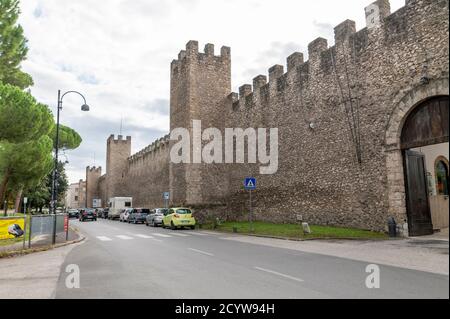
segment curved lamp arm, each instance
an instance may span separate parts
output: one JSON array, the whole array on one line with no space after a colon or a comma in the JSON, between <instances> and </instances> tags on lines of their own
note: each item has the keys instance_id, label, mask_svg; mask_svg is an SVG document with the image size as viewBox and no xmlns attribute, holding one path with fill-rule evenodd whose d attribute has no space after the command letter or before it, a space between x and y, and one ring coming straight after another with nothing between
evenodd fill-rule
<instances>
[{"instance_id":1,"label":"curved lamp arm","mask_svg":"<svg viewBox=\"0 0 450 319\"><path fill-rule=\"evenodd\" d=\"M83 100L85 105L87 105L85 97L79 92L77 91L68 91L66 92L62 95L60 99L60 103L62 104L62 99L63 101L64 96L70 93L75 93L82 97Z\"/></svg>"}]
</instances>

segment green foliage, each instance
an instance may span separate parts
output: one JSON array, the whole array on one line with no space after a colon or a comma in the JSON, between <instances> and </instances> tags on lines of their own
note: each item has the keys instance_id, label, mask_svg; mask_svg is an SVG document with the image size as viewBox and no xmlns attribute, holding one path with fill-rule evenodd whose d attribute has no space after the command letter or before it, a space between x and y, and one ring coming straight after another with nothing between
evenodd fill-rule
<instances>
[{"instance_id":1,"label":"green foliage","mask_svg":"<svg viewBox=\"0 0 450 319\"><path fill-rule=\"evenodd\" d=\"M33 186L40 183L43 177L47 175L51 171L52 165L52 141L47 135L43 135L39 140L15 144L9 143L3 143L0 152L0 170L7 178L9 189L18 190Z\"/></svg>"},{"instance_id":2,"label":"green foliage","mask_svg":"<svg viewBox=\"0 0 450 319\"><path fill-rule=\"evenodd\" d=\"M66 126L62 125L60 125L59 130L59 149L67 150L70 149L75 149L81 144L82 140L81 136L74 130ZM55 141L56 135L56 127L55 125L51 134L52 137Z\"/></svg>"},{"instance_id":3,"label":"green foliage","mask_svg":"<svg viewBox=\"0 0 450 319\"><path fill-rule=\"evenodd\" d=\"M0 83L10 84L23 89L33 85L32 77L20 70L20 63L25 60L28 50L27 45L27 41L23 34L23 28L17 24L18 17L20 13L19 4L19 0L1 0L0 3Z\"/></svg>"},{"instance_id":4,"label":"green foliage","mask_svg":"<svg viewBox=\"0 0 450 319\"><path fill-rule=\"evenodd\" d=\"M41 208L48 204L51 200L52 178L52 171L44 178L43 178L39 184L29 188L24 192L24 196L27 196L29 199L29 207L34 208ZM57 181L58 185L57 200L60 202L64 200L63 197L68 188L68 179L65 171L65 167L63 163L59 161L57 173L58 177Z\"/></svg>"},{"instance_id":5,"label":"green foliage","mask_svg":"<svg viewBox=\"0 0 450 319\"><path fill-rule=\"evenodd\" d=\"M5 141L12 143L20 143L25 141L38 139L43 135L48 135L54 127L54 120L50 109L45 105L39 103L28 93L24 92L20 89L11 85L0 85L0 142Z\"/></svg>"},{"instance_id":6,"label":"green foliage","mask_svg":"<svg viewBox=\"0 0 450 319\"><path fill-rule=\"evenodd\" d=\"M384 233L358 229L328 226L310 225L311 234L304 234L300 224L280 224L258 221L253 221L253 232L251 231L251 227L249 222L238 221L230 222L224 222L214 228L214 223L209 223L202 225L202 228L207 229L213 229L226 232L232 232L235 227L238 233L246 234L250 234L282 238L301 239L328 238L338 239L343 238L368 239L387 239L387 237Z\"/></svg>"}]
</instances>

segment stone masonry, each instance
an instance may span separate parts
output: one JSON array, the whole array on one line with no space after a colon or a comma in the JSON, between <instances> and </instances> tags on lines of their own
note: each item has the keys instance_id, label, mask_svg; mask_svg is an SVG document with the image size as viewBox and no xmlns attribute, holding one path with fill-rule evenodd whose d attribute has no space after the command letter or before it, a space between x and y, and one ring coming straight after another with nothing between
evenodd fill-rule
<instances>
[{"instance_id":1,"label":"stone masonry","mask_svg":"<svg viewBox=\"0 0 450 319\"><path fill-rule=\"evenodd\" d=\"M131 139L109 137L107 143L107 172L102 177L97 170L87 169L87 200L98 194L104 204L111 196L133 196L135 206L157 207L163 204L162 191L171 191L171 205L188 205L198 211L235 219L246 218L248 209L247 193L243 189L243 177L254 175L258 180L258 188L253 197L254 211L257 219L280 222L293 222L299 213L309 223L347 226L384 231L388 215L402 222L406 217L402 159L399 142L402 125L407 115L418 103L432 96L448 95L448 60L449 56L448 29L449 0L407 0L404 7L391 14L388 0L378 0L366 8L367 27L357 32L353 21L347 20L335 27L335 45L329 48L326 39L318 38L308 45L309 60L305 61L303 53L295 52L287 58L287 72L282 65L271 66L266 75L257 75L250 84L241 85L238 93L231 93L231 53L229 47L222 47L219 55L215 55L214 46L208 43L200 53L197 41L190 41L171 64L170 128L184 127L192 131L192 120L202 120L202 128L215 127L224 132L224 128L279 128L279 169L275 175L259 175L259 164L170 164L169 151L174 142L166 136L134 155L130 155Z\"/></svg>"}]
</instances>

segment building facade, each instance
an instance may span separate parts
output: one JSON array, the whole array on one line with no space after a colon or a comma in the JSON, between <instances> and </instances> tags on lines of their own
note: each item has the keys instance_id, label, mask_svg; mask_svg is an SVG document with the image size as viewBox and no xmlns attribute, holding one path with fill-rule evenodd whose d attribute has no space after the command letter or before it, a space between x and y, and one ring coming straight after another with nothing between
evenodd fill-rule
<instances>
[{"instance_id":1,"label":"building facade","mask_svg":"<svg viewBox=\"0 0 450 319\"><path fill-rule=\"evenodd\" d=\"M83 180L79 180L79 181L75 183L71 183L68 188L65 195L65 207L69 209L76 209L80 208L87 207L87 203L86 201L87 195L91 193L91 192L87 190L86 183L87 182Z\"/></svg>"},{"instance_id":2,"label":"building facade","mask_svg":"<svg viewBox=\"0 0 450 319\"><path fill-rule=\"evenodd\" d=\"M101 176L101 168L87 168L87 198L99 196L104 204L112 196L132 196L134 205L152 207L163 205L162 192L171 191L170 205L188 205L200 213L217 214L224 218L245 219L248 211L248 193L243 188L243 177L256 176L259 188L253 193L253 209L256 219L277 222L294 222L299 214L305 220L313 224L346 226L385 231L388 217L394 217L398 223L408 224L410 235L423 235L448 226L448 61L449 57L448 26L449 0L407 0L405 6L391 14L389 0L378 0L366 8L367 26L357 32L353 21L347 20L335 27L335 44L329 47L326 39L318 38L308 45L308 61L304 60L303 52L295 52L287 58L287 70L281 65L272 66L266 75L257 75L250 84L241 85L238 93L231 92L231 49L223 46L215 56L214 46L208 43L200 53L197 41L190 41L171 64L170 115L170 129L185 128L192 133L195 121L200 121L203 128L215 127L223 134L226 128L278 128L278 171L274 174L260 174L260 164L182 163L177 164L170 161L170 149L177 141L165 136L136 154L131 154L131 137L108 137L106 174Z\"/></svg>"}]
</instances>

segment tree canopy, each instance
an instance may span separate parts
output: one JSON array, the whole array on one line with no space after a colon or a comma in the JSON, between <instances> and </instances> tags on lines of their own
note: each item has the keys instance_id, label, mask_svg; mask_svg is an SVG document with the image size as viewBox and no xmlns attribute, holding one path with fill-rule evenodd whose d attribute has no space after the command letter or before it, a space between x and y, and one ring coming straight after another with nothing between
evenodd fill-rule
<instances>
[{"instance_id":1,"label":"tree canopy","mask_svg":"<svg viewBox=\"0 0 450 319\"><path fill-rule=\"evenodd\" d=\"M22 71L20 65L26 58L28 50L27 45L27 41L23 34L23 29L17 22L20 13L19 4L19 0L1 0L0 3L0 83L9 84L16 86L23 89L33 85L32 77L28 74Z\"/></svg>"},{"instance_id":2,"label":"tree canopy","mask_svg":"<svg viewBox=\"0 0 450 319\"><path fill-rule=\"evenodd\" d=\"M62 125L60 125L59 130L59 149L66 150L74 149L76 148L81 144L82 140L81 136L74 130L66 126ZM54 141L55 141L56 137L56 125L55 125L52 130L51 135Z\"/></svg>"},{"instance_id":3,"label":"tree canopy","mask_svg":"<svg viewBox=\"0 0 450 319\"><path fill-rule=\"evenodd\" d=\"M20 143L26 141L39 139L43 135L47 135L53 130L54 124L53 116L48 106L38 103L30 94L23 91L19 88L8 84L4 85L0 85L0 141L15 142Z\"/></svg>"}]
</instances>

